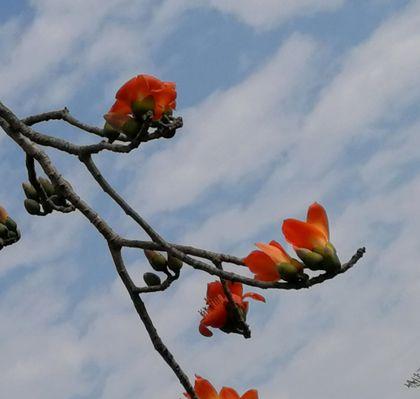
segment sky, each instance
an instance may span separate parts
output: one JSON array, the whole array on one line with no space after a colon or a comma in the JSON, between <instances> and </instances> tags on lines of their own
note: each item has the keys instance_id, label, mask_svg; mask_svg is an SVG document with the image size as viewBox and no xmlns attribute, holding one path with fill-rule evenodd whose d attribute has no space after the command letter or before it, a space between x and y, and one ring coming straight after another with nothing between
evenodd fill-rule
<instances>
[{"instance_id":1,"label":"sky","mask_svg":"<svg viewBox=\"0 0 420 399\"><path fill-rule=\"evenodd\" d=\"M198 334L199 313L210 277L185 266L180 280L164 293L150 294L144 299L162 337L191 379L198 373L218 387L232 386L240 393L255 387L261 399L338 398L342 399L415 398L419 393L403 384L420 366L420 311L419 225L420 169L420 1L390 0L72 0L3 0L0 5L0 99L21 117L67 106L78 119L100 126L118 88L135 74L146 73L177 84L178 114L184 117L184 127L174 139L151 142L130 155L102 154L95 159L106 177L167 240L245 256L257 241L281 240L281 221L289 217L304 218L308 206L316 200L324 205L330 217L331 239L344 262L362 245L368 253L353 270L312 289L296 292L264 291L268 303L251 303L249 317L253 339L216 332L211 339ZM184 390L153 348L115 272L104 241L80 214L31 217L24 212L21 182L26 180L23 155L5 134L0 134L0 202L17 222L24 235L19 243L0 252L0 397L43 399L88 399L180 398ZM76 159L48 150L49 155L78 192L123 236L141 239L146 237L95 185ZM95 138L57 122L40 125L39 130L81 143L93 142ZM128 267L137 283L149 268L141 251L125 251Z\"/></svg>"}]
</instances>

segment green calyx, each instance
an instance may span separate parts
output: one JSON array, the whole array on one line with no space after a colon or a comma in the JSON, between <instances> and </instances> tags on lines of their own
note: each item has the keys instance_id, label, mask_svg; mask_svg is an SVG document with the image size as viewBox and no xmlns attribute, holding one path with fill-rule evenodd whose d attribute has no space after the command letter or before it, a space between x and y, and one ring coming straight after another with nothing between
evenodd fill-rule
<instances>
[{"instance_id":1,"label":"green calyx","mask_svg":"<svg viewBox=\"0 0 420 399\"><path fill-rule=\"evenodd\" d=\"M122 127L122 130L126 135L129 139L134 139L138 134L140 130L141 126L141 124L136 120L132 118L129 118L124 124Z\"/></svg>"},{"instance_id":2,"label":"green calyx","mask_svg":"<svg viewBox=\"0 0 420 399\"><path fill-rule=\"evenodd\" d=\"M314 270L322 270L323 266L322 265L324 260L323 255L314 251L304 248L299 248L295 250L295 251L297 255L309 269Z\"/></svg>"},{"instance_id":3,"label":"green calyx","mask_svg":"<svg viewBox=\"0 0 420 399\"><path fill-rule=\"evenodd\" d=\"M337 272L341 267L341 263L338 257L335 247L329 242L325 245L324 250L324 252L323 257L324 255L326 269L325 270L329 272Z\"/></svg>"},{"instance_id":4,"label":"green calyx","mask_svg":"<svg viewBox=\"0 0 420 399\"><path fill-rule=\"evenodd\" d=\"M149 111L154 111L155 107L155 102L153 97L152 96L148 96L141 100L137 100L132 103L132 111L135 117L138 119L142 120L143 116Z\"/></svg>"},{"instance_id":5,"label":"green calyx","mask_svg":"<svg viewBox=\"0 0 420 399\"><path fill-rule=\"evenodd\" d=\"M105 137L109 138L111 141L115 141L119 136L119 132L107 122L105 122L103 129L103 133Z\"/></svg>"}]
</instances>

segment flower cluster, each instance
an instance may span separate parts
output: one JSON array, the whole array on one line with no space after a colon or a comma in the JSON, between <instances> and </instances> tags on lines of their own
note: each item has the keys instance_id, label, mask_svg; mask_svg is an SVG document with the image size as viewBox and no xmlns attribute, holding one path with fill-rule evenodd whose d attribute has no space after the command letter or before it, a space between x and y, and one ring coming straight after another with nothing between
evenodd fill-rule
<instances>
[{"instance_id":1,"label":"flower cluster","mask_svg":"<svg viewBox=\"0 0 420 399\"><path fill-rule=\"evenodd\" d=\"M166 114L171 114L176 107L176 96L177 96L175 83L161 81L155 77L148 75L138 75L127 82L116 92L116 100L108 112L104 116L106 123L104 129L105 133L111 137L116 132L122 131L128 138L134 138L138 133L144 120L144 116L150 112L153 116L153 121L158 121Z\"/></svg>"},{"instance_id":2,"label":"flower cluster","mask_svg":"<svg viewBox=\"0 0 420 399\"><path fill-rule=\"evenodd\" d=\"M218 328L227 333L237 332L241 327L226 295L222 284L219 280L207 284L206 307L201 310L202 319L199 326L199 330L202 335L209 337L213 335L208 327ZM251 292L243 294L243 288L242 283L236 282L227 282L227 287L231 293L232 298L244 321L248 311L249 303L243 299L250 298L259 301L265 302L265 298L257 293Z\"/></svg>"},{"instance_id":3,"label":"flower cluster","mask_svg":"<svg viewBox=\"0 0 420 399\"><path fill-rule=\"evenodd\" d=\"M302 262L289 256L283 247L277 241L272 241L268 244L262 243L255 244L259 249L252 252L244 259L244 263L255 275L255 280L266 281L277 281L281 279L292 282L296 282L308 278L303 272L305 267L311 270L324 270L330 273L335 273L340 269L341 265L334 247L329 240L329 229L328 218L325 210L319 203L313 203L308 209L306 221L302 221L294 219L287 219L283 222L282 229L286 241L292 245L297 255Z\"/></svg>"},{"instance_id":4,"label":"flower cluster","mask_svg":"<svg viewBox=\"0 0 420 399\"><path fill-rule=\"evenodd\" d=\"M207 380L199 376L196 376L195 384L194 389L199 399L258 399L258 392L253 389L248 391L241 396L233 389L229 387L223 387L218 394L216 390L211 383ZM185 398L190 398L189 394L184 393Z\"/></svg>"}]
</instances>

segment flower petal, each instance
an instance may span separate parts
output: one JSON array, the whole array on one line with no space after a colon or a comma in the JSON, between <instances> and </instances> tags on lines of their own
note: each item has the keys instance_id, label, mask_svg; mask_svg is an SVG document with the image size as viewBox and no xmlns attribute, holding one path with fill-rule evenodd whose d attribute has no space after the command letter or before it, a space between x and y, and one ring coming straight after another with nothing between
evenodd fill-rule
<instances>
[{"instance_id":1,"label":"flower petal","mask_svg":"<svg viewBox=\"0 0 420 399\"><path fill-rule=\"evenodd\" d=\"M280 250L277 246L263 243L256 243L256 246L269 256L271 257L275 264L278 264L283 262L287 262L289 261L289 257L285 251L284 250Z\"/></svg>"},{"instance_id":2,"label":"flower petal","mask_svg":"<svg viewBox=\"0 0 420 399\"><path fill-rule=\"evenodd\" d=\"M324 246L328 241L328 239L324 233L318 228L312 224L294 219L286 219L283 223L282 230L287 242L288 242L295 247L306 248L312 250L316 246Z\"/></svg>"},{"instance_id":3,"label":"flower petal","mask_svg":"<svg viewBox=\"0 0 420 399\"><path fill-rule=\"evenodd\" d=\"M316 202L308 207L307 218L307 222L314 225L321 230L329 240L329 224L327 215L326 211L323 206Z\"/></svg>"},{"instance_id":4,"label":"flower petal","mask_svg":"<svg viewBox=\"0 0 420 399\"><path fill-rule=\"evenodd\" d=\"M210 326L216 328L220 328L224 326L226 322L227 316L226 304L226 300L222 300L219 302L215 303L208 307L205 314L202 319L201 323L205 325Z\"/></svg>"},{"instance_id":5,"label":"flower petal","mask_svg":"<svg viewBox=\"0 0 420 399\"><path fill-rule=\"evenodd\" d=\"M236 295L241 298L243 293L243 287L242 283L238 282L232 282L228 281L228 287L233 295Z\"/></svg>"},{"instance_id":6,"label":"flower petal","mask_svg":"<svg viewBox=\"0 0 420 399\"><path fill-rule=\"evenodd\" d=\"M261 295L257 293L251 292L247 292L243 297L243 298L247 298L248 297L258 301L264 302L264 303L266 302L265 298Z\"/></svg>"},{"instance_id":7,"label":"flower petal","mask_svg":"<svg viewBox=\"0 0 420 399\"><path fill-rule=\"evenodd\" d=\"M262 281L279 281L280 277L275 264L271 257L265 253L257 250L252 252L243 260L245 264L249 269L249 270L255 274L255 279Z\"/></svg>"},{"instance_id":8,"label":"flower petal","mask_svg":"<svg viewBox=\"0 0 420 399\"><path fill-rule=\"evenodd\" d=\"M213 281L215 282L208 283L207 286L207 291L206 298L207 302L211 301L216 298L220 296L225 296L222 284L220 281Z\"/></svg>"},{"instance_id":9,"label":"flower petal","mask_svg":"<svg viewBox=\"0 0 420 399\"><path fill-rule=\"evenodd\" d=\"M131 116L124 114L110 112L104 115L104 119L113 127L118 130L122 128L125 123L131 118Z\"/></svg>"},{"instance_id":10,"label":"flower petal","mask_svg":"<svg viewBox=\"0 0 420 399\"><path fill-rule=\"evenodd\" d=\"M213 334L210 329L206 328L208 327L202 323L200 323L199 327L199 331L202 335L207 337L211 337Z\"/></svg>"},{"instance_id":11,"label":"flower petal","mask_svg":"<svg viewBox=\"0 0 420 399\"><path fill-rule=\"evenodd\" d=\"M131 114L132 112L131 106L127 103L121 100L116 100L115 102L108 112L109 113L127 114Z\"/></svg>"},{"instance_id":12,"label":"flower petal","mask_svg":"<svg viewBox=\"0 0 420 399\"><path fill-rule=\"evenodd\" d=\"M223 387L221 391L220 392L220 399L240 399L240 397L238 393L232 388L228 387Z\"/></svg>"},{"instance_id":13,"label":"flower petal","mask_svg":"<svg viewBox=\"0 0 420 399\"><path fill-rule=\"evenodd\" d=\"M219 397L215 389L209 381L199 376L196 376L196 379L194 389L199 399L219 399Z\"/></svg>"},{"instance_id":14,"label":"flower petal","mask_svg":"<svg viewBox=\"0 0 420 399\"><path fill-rule=\"evenodd\" d=\"M243 395L242 395L241 399L258 399L258 394L257 390L253 389L248 391Z\"/></svg>"},{"instance_id":15,"label":"flower petal","mask_svg":"<svg viewBox=\"0 0 420 399\"><path fill-rule=\"evenodd\" d=\"M287 253L286 251L281 244L274 240L273 240L271 241L270 241L269 245L273 246L279 249L283 254L285 258L290 259L290 257Z\"/></svg>"}]
</instances>

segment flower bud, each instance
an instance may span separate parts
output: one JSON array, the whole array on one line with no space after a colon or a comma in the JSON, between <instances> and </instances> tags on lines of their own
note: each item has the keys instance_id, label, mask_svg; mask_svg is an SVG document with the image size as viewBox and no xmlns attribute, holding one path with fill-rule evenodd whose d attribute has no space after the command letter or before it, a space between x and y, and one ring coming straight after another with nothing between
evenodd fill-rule
<instances>
[{"instance_id":1,"label":"flower bud","mask_svg":"<svg viewBox=\"0 0 420 399\"><path fill-rule=\"evenodd\" d=\"M7 238L8 236L8 230L6 226L4 224L0 223L0 238Z\"/></svg>"},{"instance_id":2,"label":"flower bud","mask_svg":"<svg viewBox=\"0 0 420 399\"><path fill-rule=\"evenodd\" d=\"M4 243L3 239L0 238L0 250L4 248Z\"/></svg>"},{"instance_id":3,"label":"flower bud","mask_svg":"<svg viewBox=\"0 0 420 399\"><path fill-rule=\"evenodd\" d=\"M41 177L37 179L44 190L47 196L48 197L52 197L50 196L55 195L55 189L53 185L50 180L42 177Z\"/></svg>"},{"instance_id":4,"label":"flower bud","mask_svg":"<svg viewBox=\"0 0 420 399\"><path fill-rule=\"evenodd\" d=\"M24 202L24 206L28 213L32 215L38 215L41 213L41 209L40 205L37 201L30 199L25 199Z\"/></svg>"},{"instance_id":5,"label":"flower bud","mask_svg":"<svg viewBox=\"0 0 420 399\"><path fill-rule=\"evenodd\" d=\"M152 250L144 250L144 253L150 264L154 270L158 271L163 272L167 271L167 261L165 257L159 253Z\"/></svg>"},{"instance_id":6,"label":"flower bud","mask_svg":"<svg viewBox=\"0 0 420 399\"><path fill-rule=\"evenodd\" d=\"M23 190L27 198L33 200L37 201L39 197L37 192L35 188L33 187L31 183L27 182L23 182L22 185Z\"/></svg>"},{"instance_id":7,"label":"flower bud","mask_svg":"<svg viewBox=\"0 0 420 399\"><path fill-rule=\"evenodd\" d=\"M7 228L12 231L17 232L17 225L15 221L12 218L8 217L4 223Z\"/></svg>"},{"instance_id":8,"label":"flower bud","mask_svg":"<svg viewBox=\"0 0 420 399\"><path fill-rule=\"evenodd\" d=\"M322 255L318 253L305 248L298 248L294 250L298 256L309 269L314 270L322 270L323 257Z\"/></svg>"},{"instance_id":9,"label":"flower bud","mask_svg":"<svg viewBox=\"0 0 420 399\"><path fill-rule=\"evenodd\" d=\"M143 279L147 286L156 286L161 284L161 280L159 276L154 273L148 272L147 272L143 274Z\"/></svg>"},{"instance_id":10,"label":"flower bud","mask_svg":"<svg viewBox=\"0 0 420 399\"><path fill-rule=\"evenodd\" d=\"M168 255L168 261L167 259L168 268L174 272L177 273L179 273L183 265L183 264L182 260L171 255Z\"/></svg>"},{"instance_id":11,"label":"flower bud","mask_svg":"<svg viewBox=\"0 0 420 399\"><path fill-rule=\"evenodd\" d=\"M149 111L154 111L155 107L155 102L153 97L151 96L147 96L141 100L137 100L132 103L132 111L134 115L137 119L142 120L144 114Z\"/></svg>"},{"instance_id":12,"label":"flower bud","mask_svg":"<svg viewBox=\"0 0 420 399\"><path fill-rule=\"evenodd\" d=\"M122 127L122 131L126 134L129 139L134 139L140 131L141 125L139 122L132 118L128 118Z\"/></svg>"}]
</instances>

